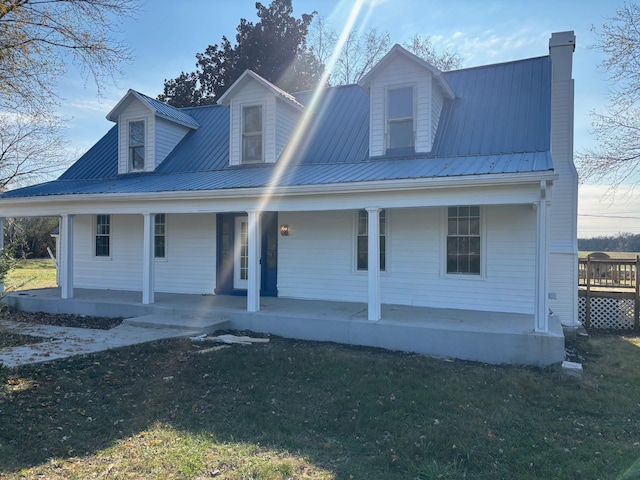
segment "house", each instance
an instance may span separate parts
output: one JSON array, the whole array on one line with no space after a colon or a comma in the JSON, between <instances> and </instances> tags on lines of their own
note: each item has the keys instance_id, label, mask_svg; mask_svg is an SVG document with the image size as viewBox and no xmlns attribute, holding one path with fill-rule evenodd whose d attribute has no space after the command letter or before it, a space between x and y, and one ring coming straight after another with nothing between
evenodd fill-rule
<instances>
[{"instance_id":1,"label":"house","mask_svg":"<svg viewBox=\"0 0 640 480\"><path fill-rule=\"evenodd\" d=\"M241 317L253 322L232 324L301 338L330 339L496 363L507 362L546 365L564 360L564 339L561 326L577 322L577 176L573 161L573 31L550 36L549 55L443 73L397 45L357 84L294 94L285 92L251 71L246 71L213 106L177 109L132 90L106 115L116 125L55 181L9 191L0 197L0 217L60 216L60 300L72 300L79 289L139 292L142 305L152 306L160 293L247 297ZM314 302L313 306L355 301L365 312L347 322L348 335L340 338L310 318L288 330L257 316L268 297ZM412 322L404 322L401 313L385 317L386 307L412 312Z\"/></svg>"}]
</instances>

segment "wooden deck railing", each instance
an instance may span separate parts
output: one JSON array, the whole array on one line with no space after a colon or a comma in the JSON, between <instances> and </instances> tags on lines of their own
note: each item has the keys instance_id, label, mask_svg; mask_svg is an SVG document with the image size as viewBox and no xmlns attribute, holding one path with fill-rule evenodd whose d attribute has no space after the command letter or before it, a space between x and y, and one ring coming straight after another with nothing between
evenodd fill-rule
<instances>
[{"instance_id":1,"label":"wooden deck railing","mask_svg":"<svg viewBox=\"0 0 640 480\"><path fill-rule=\"evenodd\" d=\"M633 327L636 331L640 329L640 283L639 279L640 267L640 255L633 259L594 258L590 255L585 259L579 259L578 278L579 290L580 297L586 297L585 312L585 327L591 327L591 304L592 298L609 298L615 301L633 301ZM605 319L604 325L609 324Z\"/></svg>"},{"instance_id":2,"label":"wooden deck railing","mask_svg":"<svg viewBox=\"0 0 640 480\"><path fill-rule=\"evenodd\" d=\"M616 288L635 288L637 284L638 268L640 257L633 259L595 259L590 256L585 259L579 259L579 286L603 287Z\"/></svg>"}]
</instances>

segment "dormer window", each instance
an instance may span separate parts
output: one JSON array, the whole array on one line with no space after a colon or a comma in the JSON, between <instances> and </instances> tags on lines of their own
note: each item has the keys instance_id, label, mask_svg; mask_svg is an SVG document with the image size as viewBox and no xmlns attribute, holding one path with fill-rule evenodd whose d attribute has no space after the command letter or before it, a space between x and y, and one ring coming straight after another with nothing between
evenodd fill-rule
<instances>
[{"instance_id":1,"label":"dormer window","mask_svg":"<svg viewBox=\"0 0 640 480\"><path fill-rule=\"evenodd\" d=\"M131 121L129 124L129 171L143 171L145 167L145 121Z\"/></svg>"},{"instance_id":2,"label":"dormer window","mask_svg":"<svg viewBox=\"0 0 640 480\"><path fill-rule=\"evenodd\" d=\"M261 105L253 105L242 107L242 163L259 163L264 161L263 154L263 118Z\"/></svg>"},{"instance_id":3,"label":"dormer window","mask_svg":"<svg viewBox=\"0 0 640 480\"><path fill-rule=\"evenodd\" d=\"M414 151L415 146L414 133L414 89L412 85L411 87L391 88L387 90L387 151Z\"/></svg>"}]
</instances>

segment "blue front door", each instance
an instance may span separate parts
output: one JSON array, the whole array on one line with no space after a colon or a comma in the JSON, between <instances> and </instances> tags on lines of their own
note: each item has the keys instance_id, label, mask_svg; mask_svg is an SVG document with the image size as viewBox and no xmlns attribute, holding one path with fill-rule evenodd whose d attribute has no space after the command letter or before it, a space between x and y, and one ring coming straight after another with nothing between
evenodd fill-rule
<instances>
[{"instance_id":1,"label":"blue front door","mask_svg":"<svg viewBox=\"0 0 640 480\"><path fill-rule=\"evenodd\" d=\"M238 295L246 295L247 275L248 271L247 244L248 237L247 224L247 217L245 213L217 214L217 282L215 294ZM277 243L278 237L277 212L263 212L261 216L261 296L277 296Z\"/></svg>"}]
</instances>

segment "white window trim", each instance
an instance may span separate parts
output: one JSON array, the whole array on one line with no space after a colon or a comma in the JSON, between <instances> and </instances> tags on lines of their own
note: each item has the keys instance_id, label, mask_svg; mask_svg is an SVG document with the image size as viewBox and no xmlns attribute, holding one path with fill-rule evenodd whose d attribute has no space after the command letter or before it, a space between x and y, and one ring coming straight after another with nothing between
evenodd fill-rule
<instances>
[{"instance_id":1,"label":"white window trim","mask_svg":"<svg viewBox=\"0 0 640 480\"><path fill-rule=\"evenodd\" d=\"M147 119L143 117L144 118L132 118L127 121L126 132L126 157L127 173L137 173L146 171L146 169L148 158L148 146L147 123ZM133 169L133 163L131 154L130 135L130 127L131 123L135 123L138 122L143 122L144 138L144 164L142 169Z\"/></svg>"},{"instance_id":2,"label":"white window trim","mask_svg":"<svg viewBox=\"0 0 640 480\"><path fill-rule=\"evenodd\" d=\"M94 260L101 261L111 261L113 256L113 215L111 214L94 214L92 224L92 235L91 239L92 251L92 256ZM96 255L96 248L97 226L97 217L100 215L105 215L109 216L109 256L100 256Z\"/></svg>"},{"instance_id":3,"label":"white window trim","mask_svg":"<svg viewBox=\"0 0 640 480\"><path fill-rule=\"evenodd\" d=\"M165 221L164 222L164 257L155 257L155 219L158 214L154 215L154 223L153 221L154 229L154 258L155 262L167 262L168 260L168 214L163 212Z\"/></svg>"},{"instance_id":4,"label":"white window trim","mask_svg":"<svg viewBox=\"0 0 640 480\"><path fill-rule=\"evenodd\" d=\"M353 274L366 276L368 273L368 268L365 270L361 270L357 268L358 254L357 246L359 211L366 210L363 208L354 210L353 221L352 239L351 243L352 247L352 256L351 267ZM385 270L380 270L379 274L382 276L388 276L391 270L390 265L391 237L390 233L391 229L390 218L391 216L389 208L380 208L386 212L385 213Z\"/></svg>"},{"instance_id":5,"label":"white window trim","mask_svg":"<svg viewBox=\"0 0 640 480\"><path fill-rule=\"evenodd\" d=\"M478 205L480 209L480 237L481 241L480 252L480 274L447 273L447 244L448 222L448 206L443 207L441 211L441 229L440 242L441 272L440 277L446 279L462 281L487 281L487 270L486 266L487 250L486 206ZM467 206L466 205L449 205L452 206ZM477 206L475 205L469 204L469 206Z\"/></svg>"},{"instance_id":6,"label":"white window trim","mask_svg":"<svg viewBox=\"0 0 640 480\"><path fill-rule=\"evenodd\" d=\"M404 83L402 84L391 84L385 85L384 90L384 149L385 155L389 150L394 151L389 146L390 139L389 124L389 91L398 89L411 87L413 90L413 99L412 103L413 111L413 148L416 149L417 139L417 83Z\"/></svg>"},{"instance_id":7,"label":"white window trim","mask_svg":"<svg viewBox=\"0 0 640 480\"><path fill-rule=\"evenodd\" d=\"M266 143L265 139L267 106L265 102L247 102L239 105L240 110L239 141L239 156L240 158L239 165L257 165L266 163L266 154L265 149ZM244 157L243 143L244 135L244 109L248 107L261 107L262 115L262 144L261 149L262 155L260 161L253 161L245 162Z\"/></svg>"}]
</instances>

